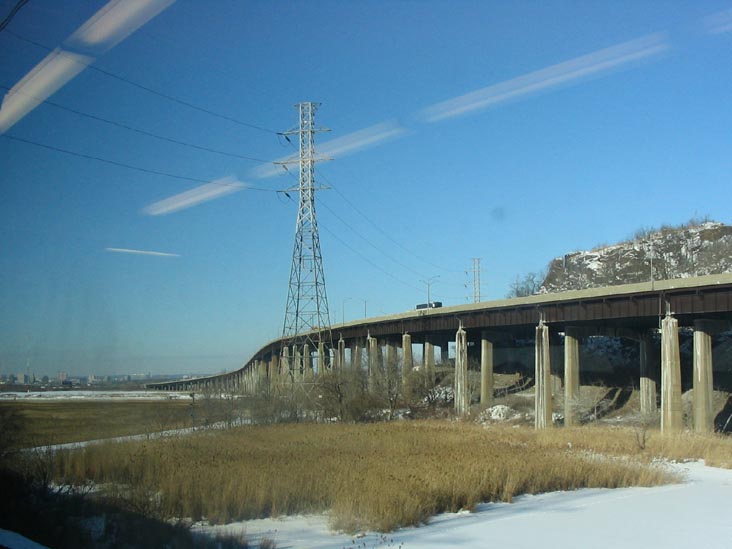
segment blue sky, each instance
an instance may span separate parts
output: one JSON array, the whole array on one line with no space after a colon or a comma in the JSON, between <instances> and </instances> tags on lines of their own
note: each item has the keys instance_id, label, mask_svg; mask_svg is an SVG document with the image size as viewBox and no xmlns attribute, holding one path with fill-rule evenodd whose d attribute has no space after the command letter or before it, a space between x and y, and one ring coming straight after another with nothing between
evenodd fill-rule
<instances>
[{"instance_id":1,"label":"blue sky","mask_svg":"<svg viewBox=\"0 0 732 549\"><path fill-rule=\"evenodd\" d=\"M86 24L107 2L30 0L0 34L0 87L13 88L54 49L80 54L97 69L82 70L15 122L5 125L0 142L0 373L71 371L78 374L212 372L237 368L262 344L281 335L297 205L278 191L296 183L290 175L270 175L269 164L174 144L58 108L52 104L200 147L270 162L295 152L277 133L297 125L296 102L321 102L315 121L332 131L317 135L317 147L332 153L333 160L319 165L315 178L334 189L318 193L317 208L331 319L338 322L368 316L407 310L426 300L425 280L435 277L431 297L450 305L472 300L471 257L482 257L482 299L502 298L517 275L540 270L555 256L627 238L640 227L683 222L698 215L729 223L730 174L732 170L732 4L728 2L565 2L415 1L211 2L152 0L147 22L118 36L94 42ZM161 215L149 214L162 201L226 177L235 182L230 194ZM31 142L184 178L142 172L41 147ZM146 255L113 251L109 248L174 254ZM2 18L17 2L0 0ZM174 101L170 97L234 120L228 120ZM129 81L168 96L154 95Z\"/></svg>"}]
</instances>

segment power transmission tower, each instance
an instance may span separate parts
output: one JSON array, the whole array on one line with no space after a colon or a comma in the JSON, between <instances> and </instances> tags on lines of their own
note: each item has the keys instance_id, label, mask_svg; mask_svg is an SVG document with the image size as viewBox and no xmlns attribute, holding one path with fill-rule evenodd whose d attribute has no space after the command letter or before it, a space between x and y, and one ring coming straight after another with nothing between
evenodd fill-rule
<instances>
[{"instance_id":1,"label":"power transmission tower","mask_svg":"<svg viewBox=\"0 0 732 549\"><path fill-rule=\"evenodd\" d=\"M315 186L314 167L317 160L315 154L314 134L325 130L314 126L314 116L319 104L311 102L303 102L295 105L299 112L299 129L285 132L284 135L299 135L299 158L285 163L299 162L299 187L286 190L299 192L299 203L286 310L283 329L283 337L292 339L292 343L296 345L307 343L317 350L317 344L324 340L324 333L330 334L329 312L315 206L315 191L324 188Z\"/></svg>"},{"instance_id":2,"label":"power transmission tower","mask_svg":"<svg viewBox=\"0 0 732 549\"><path fill-rule=\"evenodd\" d=\"M480 264L481 258L473 258L473 267L472 271L473 275L473 295L474 303L480 302L481 298L481 286L480 277L481 271Z\"/></svg>"}]
</instances>

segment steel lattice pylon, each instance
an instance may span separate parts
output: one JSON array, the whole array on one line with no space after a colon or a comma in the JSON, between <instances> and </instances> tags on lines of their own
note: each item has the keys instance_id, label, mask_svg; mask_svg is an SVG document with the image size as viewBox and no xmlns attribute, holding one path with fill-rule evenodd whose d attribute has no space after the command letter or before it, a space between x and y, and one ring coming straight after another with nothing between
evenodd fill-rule
<instances>
[{"instance_id":1,"label":"steel lattice pylon","mask_svg":"<svg viewBox=\"0 0 732 549\"><path fill-rule=\"evenodd\" d=\"M299 201L286 310L283 329L283 337L292 338L293 343L317 343L323 340L324 332L330 333L329 313L315 207L315 186L314 167L316 160L315 156L314 133L324 130L315 128L314 116L319 104L310 102L296 104L299 112L299 130L286 131L286 135L299 135L299 187L288 190L299 191Z\"/></svg>"}]
</instances>

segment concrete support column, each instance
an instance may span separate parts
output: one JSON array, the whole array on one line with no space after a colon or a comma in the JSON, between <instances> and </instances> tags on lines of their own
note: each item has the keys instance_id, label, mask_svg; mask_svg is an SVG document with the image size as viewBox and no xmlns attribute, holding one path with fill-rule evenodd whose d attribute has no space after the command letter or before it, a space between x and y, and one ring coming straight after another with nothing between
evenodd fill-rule
<instances>
[{"instance_id":1,"label":"concrete support column","mask_svg":"<svg viewBox=\"0 0 732 549\"><path fill-rule=\"evenodd\" d=\"M345 369L346 365L346 361L345 342L341 335L338 342L337 355L337 360L338 368Z\"/></svg>"},{"instance_id":2,"label":"concrete support column","mask_svg":"<svg viewBox=\"0 0 732 549\"><path fill-rule=\"evenodd\" d=\"M480 403L482 408L492 407L494 386L493 379L494 360L493 355L493 343L489 340L486 332L481 332L481 378Z\"/></svg>"},{"instance_id":3,"label":"concrete support column","mask_svg":"<svg viewBox=\"0 0 732 549\"><path fill-rule=\"evenodd\" d=\"M291 362L289 354L289 346L284 346L281 350L281 365L282 378L284 382L288 382L292 379L291 376Z\"/></svg>"},{"instance_id":4,"label":"concrete support column","mask_svg":"<svg viewBox=\"0 0 732 549\"><path fill-rule=\"evenodd\" d=\"M309 379L313 376L311 356L311 352L309 344L305 343L302 348L303 358L303 376L305 379Z\"/></svg>"},{"instance_id":5,"label":"concrete support column","mask_svg":"<svg viewBox=\"0 0 732 549\"><path fill-rule=\"evenodd\" d=\"M667 314L662 323L661 370L661 433L678 433L683 429L682 419L682 411L679 346L678 337L678 320Z\"/></svg>"},{"instance_id":6,"label":"concrete support column","mask_svg":"<svg viewBox=\"0 0 732 549\"><path fill-rule=\"evenodd\" d=\"M301 380L303 375L301 350L298 346L293 344L292 347L293 365L293 369L294 379Z\"/></svg>"},{"instance_id":7,"label":"concrete support column","mask_svg":"<svg viewBox=\"0 0 732 549\"><path fill-rule=\"evenodd\" d=\"M442 366L446 366L449 361L449 342L444 340L444 344L440 344L440 361Z\"/></svg>"},{"instance_id":8,"label":"concrete support column","mask_svg":"<svg viewBox=\"0 0 732 549\"><path fill-rule=\"evenodd\" d=\"M565 426L571 426L576 425L578 421L577 414L577 408L579 399L580 385L579 381L580 367L579 360L580 340L577 328L565 327L564 350L564 422Z\"/></svg>"},{"instance_id":9,"label":"concrete support column","mask_svg":"<svg viewBox=\"0 0 732 549\"><path fill-rule=\"evenodd\" d=\"M367 350L368 372L368 385L370 390L374 389L378 373L379 351L377 339L369 336L367 339Z\"/></svg>"},{"instance_id":10,"label":"concrete support column","mask_svg":"<svg viewBox=\"0 0 732 549\"><path fill-rule=\"evenodd\" d=\"M425 378L427 385L427 389L431 389L435 383L435 358L434 345L430 340L425 340L423 348L423 365L425 372Z\"/></svg>"},{"instance_id":11,"label":"concrete support column","mask_svg":"<svg viewBox=\"0 0 732 549\"><path fill-rule=\"evenodd\" d=\"M281 384L281 376L280 363L279 356L274 352L271 357L270 368L273 378L273 385L278 388Z\"/></svg>"},{"instance_id":12,"label":"concrete support column","mask_svg":"<svg viewBox=\"0 0 732 549\"><path fill-rule=\"evenodd\" d=\"M252 364L250 368L251 372L251 382L252 386L251 389L253 392L255 387L259 377L259 372L258 361L255 359Z\"/></svg>"},{"instance_id":13,"label":"concrete support column","mask_svg":"<svg viewBox=\"0 0 732 549\"><path fill-rule=\"evenodd\" d=\"M550 352L549 329L542 321L536 328L535 349L535 429L542 429L551 427L552 423L550 365Z\"/></svg>"},{"instance_id":14,"label":"concrete support column","mask_svg":"<svg viewBox=\"0 0 732 549\"><path fill-rule=\"evenodd\" d=\"M552 397L560 398L563 392L562 373L564 356L563 355L563 349L560 342L559 333L550 333L550 351L551 373L550 371L551 389Z\"/></svg>"},{"instance_id":15,"label":"concrete support column","mask_svg":"<svg viewBox=\"0 0 732 549\"><path fill-rule=\"evenodd\" d=\"M402 337L402 378L405 382L412 370L414 365L412 351L412 343L411 334L405 333Z\"/></svg>"},{"instance_id":16,"label":"concrete support column","mask_svg":"<svg viewBox=\"0 0 732 549\"><path fill-rule=\"evenodd\" d=\"M318 350L317 363L318 375L322 375L325 371L326 366L325 363L325 344L322 340L318 344Z\"/></svg>"},{"instance_id":17,"label":"concrete support column","mask_svg":"<svg viewBox=\"0 0 732 549\"><path fill-rule=\"evenodd\" d=\"M385 359L386 373L389 387L393 387L398 378L398 363L397 346L395 340L387 340L385 347L385 352L386 356Z\"/></svg>"},{"instance_id":18,"label":"concrete support column","mask_svg":"<svg viewBox=\"0 0 732 549\"><path fill-rule=\"evenodd\" d=\"M659 376L659 366L657 362L658 355L654 352L652 343L653 341L652 333L645 332L640 335L640 382L639 386L640 394L640 411L643 416L653 416L658 412L657 399L657 384Z\"/></svg>"},{"instance_id":19,"label":"concrete support column","mask_svg":"<svg viewBox=\"0 0 732 549\"><path fill-rule=\"evenodd\" d=\"M470 409L470 391L468 385L468 378L467 341L467 335L461 324L459 329L456 334L455 367L454 400L455 410L458 416L464 416L468 414Z\"/></svg>"},{"instance_id":20,"label":"concrete support column","mask_svg":"<svg viewBox=\"0 0 732 549\"><path fill-rule=\"evenodd\" d=\"M712 334L710 323L698 319L694 323L693 344L694 349L693 364L693 415L694 431L700 433L709 433L714 431L714 421L712 404L713 394Z\"/></svg>"},{"instance_id":21,"label":"concrete support column","mask_svg":"<svg viewBox=\"0 0 732 549\"><path fill-rule=\"evenodd\" d=\"M351 368L360 371L362 368L362 357L361 346L358 340L353 340L351 347Z\"/></svg>"}]
</instances>

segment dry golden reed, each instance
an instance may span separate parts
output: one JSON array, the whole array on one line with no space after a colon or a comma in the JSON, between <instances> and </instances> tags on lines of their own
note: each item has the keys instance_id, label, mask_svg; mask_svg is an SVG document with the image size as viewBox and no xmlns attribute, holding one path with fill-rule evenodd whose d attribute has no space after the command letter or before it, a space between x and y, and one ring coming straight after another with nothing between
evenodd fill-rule
<instances>
[{"instance_id":1,"label":"dry golden reed","mask_svg":"<svg viewBox=\"0 0 732 549\"><path fill-rule=\"evenodd\" d=\"M294 424L248 427L161 440L98 445L57 454L58 482L83 483L89 481L114 488L135 507L163 518L179 517L204 518L216 523L270 516L329 511L333 528L350 531L366 528L387 531L401 526L425 523L436 513L471 508L483 501L510 501L519 494L592 487L650 486L675 481L672 474L641 461L651 461L635 445L632 431L585 429L593 435L585 435L581 430L551 430L541 434L530 429L501 427L486 429L474 424L435 421L419 421L360 425L326 424ZM643 459L624 460L587 458L596 443L598 451L612 455L637 455Z\"/></svg>"}]
</instances>

